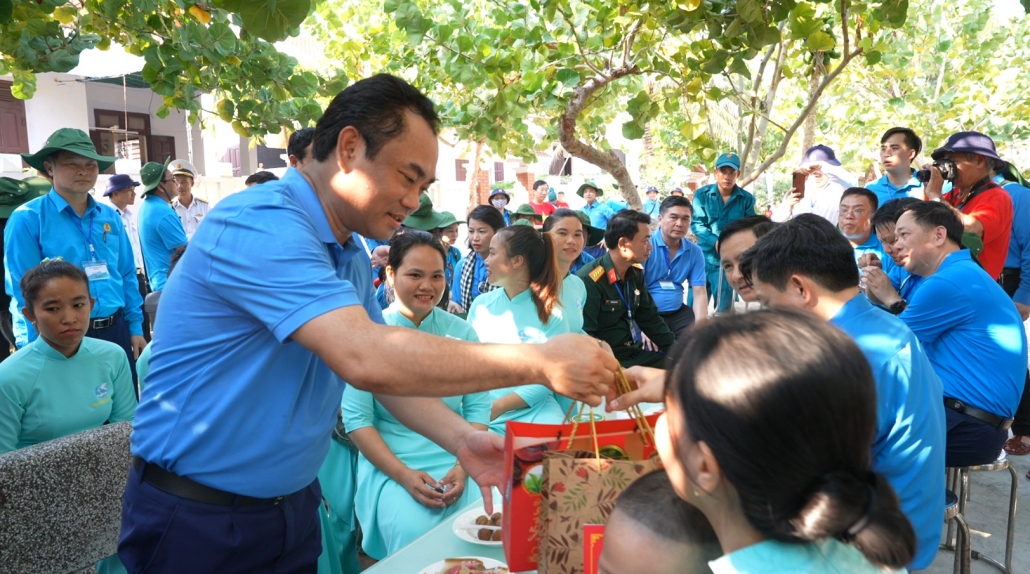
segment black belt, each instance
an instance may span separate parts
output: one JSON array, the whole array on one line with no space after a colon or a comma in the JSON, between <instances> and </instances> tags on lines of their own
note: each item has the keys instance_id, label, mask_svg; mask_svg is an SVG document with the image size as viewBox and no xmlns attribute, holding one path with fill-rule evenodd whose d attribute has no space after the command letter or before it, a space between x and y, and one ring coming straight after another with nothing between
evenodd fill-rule
<instances>
[{"instance_id":1,"label":"black belt","mask_svg":"<svg viewBox=\"0 0 1030 574\"><path fill-rule=\"evenodd\" d=\"M90 319L90 327L93 329L104 329L109 327L115 322L116 314L105 318Z\"/></svg>"},{"instance_id":2,"label":"black belt","mask_svg":"<svg viewBox=\"0 0 1030 574\"><path fill-rule=\"evenodd\" d=\"M681 312L687 305L683 303L680 308L673 311L667 312L659 312L660 317L669 317Z\"/></svg>"},{"instance_id":3,"label":"black belt","mask_svg":"<svg viewBox=\"0 0 1030 574\"><path fill-rule=\"evenodd\" d=\"M956 399L944 397L944 405L948 408L981 421L999 430L1008 430L1014 419L1008 419L978 408L967 405Z\"/></svg>"},{"instance_id":4,"label":"black belt","mask_svg":"<svg viewBox=\"0 0 1030 574\"><path fill-rule=\"evenodd\" d=\"M257 498L240 495L206 486L198 483L188 478L177 475L148 462L139 457L133 456L133 468L142 475L142 479L156 488L169 494L197 502L223 506L233 506L238 499L241 506L253 506L275 504L280 503L286 496L282 496L271 498Z\"/></svg>"}]
</instances>

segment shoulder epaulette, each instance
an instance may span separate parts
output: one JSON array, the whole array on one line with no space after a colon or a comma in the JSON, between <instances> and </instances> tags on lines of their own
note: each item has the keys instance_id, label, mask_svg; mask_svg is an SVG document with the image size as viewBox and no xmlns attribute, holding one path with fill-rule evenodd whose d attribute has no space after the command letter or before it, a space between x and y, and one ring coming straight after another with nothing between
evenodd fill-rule
<instances>
[{"instance_id":1,"label":"shoulder epaulette","mask_svg":"<svg viewBox=\"0 0 1030 574\"><path fill-rule=\"evenodd\" d=\"M589 277L596 282L600 280L604 275L604 269L602 265L598 265L589 273Z\"/></svg>"}]
</instances>

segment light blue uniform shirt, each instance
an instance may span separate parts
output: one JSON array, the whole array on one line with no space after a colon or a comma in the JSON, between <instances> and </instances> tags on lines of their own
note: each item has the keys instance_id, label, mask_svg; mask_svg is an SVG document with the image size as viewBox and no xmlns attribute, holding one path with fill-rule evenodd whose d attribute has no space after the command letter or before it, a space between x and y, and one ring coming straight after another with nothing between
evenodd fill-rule
<instances>
[{"instance_id":1,"label":"light blue uniform shirt","mask_svg":"<svg viewBox=\"0 0 1030 574\"><path fill-rule=\"evenodd\" d=\"M564 315L568 322L569 326L570 332L586 334L583 330L584 319L583 318L583 311L586 300L586 288L583 280L573 273L571 273L564 278L562 289L560 296L561 305L564 311Z\"/></svg>"},{"instance_id":2,"label":"light blue uniform shirt","mask_svg":"<svg viewBox=\"0 0 1030 574\"><path fill-rule=\"evenodd\" d=\"M595 257L584 250L576 260L572 264L570 268L570 274L574 274L582 267L588 263L595 260Z\"/></svg>"},{"instance_id":3,"label":"light blue uniform shirt","mask_svg":"<svg viewBox=\"0 0 1030 574\"><path fill-rule=\"evenodd\" d=\"M899 316L918 337L943 384L944 395L1005 418L1012 418L1019 403L1027 368L1027 340L1022 321L1014 305L999 285L971 259L969 251L963 249L950 254L942 261L934 274L924 279L908 301L908 308Z\"/></svg>"},{"instance_id":4,"label":"light blue uniform shirt","mask_svg":"<svg viewBox=\"0 0 1030 574\"><path fill-rule=\"evenodd\" d=\"M406 485L398 484L361 454L358 461L355 510L364 534L363 547L369 555L381 559L394 552L430 529L448 516L460 511L480 497L479 489L468 479L461 499L445 509L428 508L413 499L406 491ZM349 386L344 393L342 407L344 424L348 432L373 426L393 454L408 468L421 470L440 482L456 463L455 457L427 438L407 428L383 407L371 393ZM418 327L400 313L398 306L394 304L382 313L386 324L465 341L478 341L475 331L468 323L438 308L434 308ZM482 392L443 398L444 404L470 422L485 425L489 423L491 404L488 393Z\"/></svg>"},{"instance_id":5,"label":"light blue uniform shirt","mask_svg":"<svg viewBox=\"0 0 1030 574\"><path fill-rule=\"evenodd\" d=\"M90 282L90 294L96 301L91 318L105 318L120 312L127 324L131 335L142 335L142 305L131 244L120 216L114 209L89 197L86 210L82 218L53 188L49 193L25 203L11 214L4 232L4 247L5 289L12 299L10 308L13 319L13 329L19 349L37 338L37 332L20 312L25 305L19 283L24 274L44 259L60 257L65 261L80 267L91 259L106 262L109 278ZM90 244L96 254L91 257Z\"/></svg>"},{"instance_id":6,"label":"light blue uniform shirt","mask_svg":"<svg viewBox=\"0 0 1030 574\"><path fill-rule=\"evenodd\" d=\"M755 199L753 195L736 185L729 198L724 202L716 184L709 184L697 190L692 203L694 212L691 228L697 239L697 245L701 247L710 273L717 273L721 262L715 246L719 236L726 225L745 216L755 215ZM712 280L713 287L717 281Z\"/></svg>"},{"instance_id":7,"label":"light blue uniform shirt","mask_svg":"<svg viewBox=\"0 0 1030 574\"><path fill-rule=\"evenodd\" d=\"M714 574L799 574L803 573L840 574L902 574L904 570L883 570L874 565L855 547L831 538L812 543L796 544L767 540L730 553L710 562L709 566Z\"/></svg>"},{"instance_id":8,"label":"light blue uniform shirt","mask_svg":"<svg viewBox=\"0 0 1030 574\"><path fill-rule=\"evenodd\" d=\"M865 188L876 194L878 201L878 205L882 207L887 202L897 198L911 197L922 200L924 196L923 189L925 185L915 177L915 170L912 168L912 178L900 187L896 187L890 182L887 174L884 174L879 180L867 184Z\"/></svg>"},{"instance_id":9,"label":"light blue uniform shirt","mask_svg":"<svg viewBox=\"0 0 1030 574\"><path fill-rule=\"evenodd\" d=\"M543 343L555 336L572 331L565 312L560 306L556 306L546 326L540 322L534 302L528 289L509 300L504 289L498 289L484 294L475 300L468 314L468 322L475 330L481 342L510 344L529 343ZM500 434L504 433L506 420L547 424L561 424L565 414L560 408L553 392L542 384L532 384L490 391L491 402L514 392L525 401L528 407L502 414L491 423L491 430Z\"/></svg>"},{"instance_id":10,"label":"light blue uniform shirt","mask_svg":"<svg viewBox=\"0 0 1030 574\"><path fill-rule=\"evenodd\" d=\"M272 497L296 492L313 482L326 455L346 384L317 357L290 336L310 320L344 306L362 306L373 320L382 322L381 311L374 298L369 257L353 236L341 247L313 190L300 174L291 167L281 180L264 183L224 199L208 214L162 294L146 386L131 438L132 453L165 469L208 486L247 496Z\"/></svg>"},{"instance_id":11,"label":"light blue uniform shirt","mask_svg":"<svg viewBox=\"0 0 1030 574\"><path fill-rule=\"evenodd\" d=\"M607 226L609 219L614 217L615 213L607 204L597 199L593 204L586 204L580 209L590 217L591 222L591 226L604 230Z\"/></svg>"},{"instance_id":12,"label":"light blue uniform shirt","mask_svg":"<svg viewBox=\"0 0 1030 574\"><path fill-rule=\"evenodd\" d=\"M1002 186L1005 191L1009 193L1013 204L1013 211L1012 228L1007 256L1004 264L1004 268L1016 268L1021 270L1021 284L1012 298L1016 302L1025 305L1030 305L1030 189L1016 183L1008 182ZM993 180L1000 185L1004 182L1004 178L998 176Z\"/></svg>"},{"instance_id":13,"label":"light blue uniform shirt","mask_svg":"<svg viewBox=\"0 0 1030 574\"><path fill-rule=\"evenodd\" d=\"M661 201L648 199L642 203L642 212L651 217L653 221L657 221L660 214Z\"/></svg>"},{"instance_id":14,"label":"light blue uniform shirt","mask_svg":"<svg viewBox=\"0 0 1030 574\"><path fill-rule=\"evenodd\" d=\"M149 193L144 199L138 215L139 221L138 226L141 245L150 286L153 291L163 291L166 282L172 253L179 247L187 244L187 238L180 219L172 207L161 198Z\"/></svg>"},{"instance_id":15,"label":"light blue uniform shirt","mask_svg":"<svg viewBox=\"0 0 1030 574\"><path fill-rule=\"evenodd\" d=\"M886 312L873 306L864 296L856 296L844 305L830 321L854 339L871 365L876 385L877 411L877 429L872 448L872 470L883 475L898 494L901 508L911 522L917 538L917 552L909 568L919 570L929 567L937 553L944 509L946 430L942 384L914 334L903 322Z\"/></svg>"},{"instance_id":16,"label":"light blue uniform shirt","mask_svg":"<svg viewBox=\"0 0 1030 574\"><path fill-rule=\"evenodd\" d=\"M651 235L652 252L644 267L644 276L648 291L654 300L660 313L667 313L679 310L684 305L684 292L683 283L687 282L691 287L706 286L706 269L704 255L700 247L684 238L680 240L680 246L674 257L670 260L668 247L660 231Z\"/></svg>"},{"instance_id":17,"label":"light blue uniform shirt","mask_svg":"<svg viewBox=\"0 0 1030 574\"><path fill-rule=\"evenodd\" d=\"M478 253L472 251L467 256L463 257L455 267L451 284L450 296L452 301L456 302L460 305L467 311L474 300L481 294L480 289L480 285L487 282L487 271L484 260ZM470 258L474 261L475 268L473 275L473 283L471 287L471 296L473 301L465 301L461 288L461 278L464 267L469 262Z\"/></svg>"},{"instance_id":18,"label":"light blue uniform shirt","mask_svg":"<svg viewBox=\"0 0 1030 574\"><path fill-rule=\"evenodd\" d=\"M445 271L447 284L452 285L457 270L462 258L461 252L456 247L450 246L448 249L447 257L445 263L446 267Z\"/></svg>"},{"instance_id":19,"label":"light blue uniform shirt","mask_svg":"<svg viewBox=\"0 0 1030 574\"><path fill-rule=\"evenodd\" d=\"M628 202L620 195L618 195L607 201L608 207L612 210L613 214L625 209L629 209Z\"/></svg>"},{"instance_id":20,"label":"light blue uniform shirt","mask_svg":"<svg viewBox=\"0 0 1030 574\"><path fill-rule=\"evenodd\" d=\"M883 271L889 278L893 287L898 291L909 274L903 267L899 267L889 255L884 251L882 242L879 240L875 233L870 233L869 238L863 243L853 247L855 255L856 264L861 257L868 253L874 253L880 259Z\"/></svg>"}]
</instances>

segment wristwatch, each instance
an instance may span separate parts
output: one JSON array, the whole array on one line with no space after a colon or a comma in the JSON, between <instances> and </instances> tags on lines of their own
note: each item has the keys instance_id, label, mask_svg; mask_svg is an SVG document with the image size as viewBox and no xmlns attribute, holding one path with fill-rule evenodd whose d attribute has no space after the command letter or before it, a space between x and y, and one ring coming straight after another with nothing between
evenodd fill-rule
<instances>
[{"instance_id":1,"label":"wristwatch","mask_svg":"<svg viewBox=\"0 0 1030 574\"><path fill-rule=\"evenodd\" d=\"M907 309L908 304L906 300L900 298L900 300L892 304L888 308L889 312L894 315L899 315Z\"/></svg>"}]
</instances>

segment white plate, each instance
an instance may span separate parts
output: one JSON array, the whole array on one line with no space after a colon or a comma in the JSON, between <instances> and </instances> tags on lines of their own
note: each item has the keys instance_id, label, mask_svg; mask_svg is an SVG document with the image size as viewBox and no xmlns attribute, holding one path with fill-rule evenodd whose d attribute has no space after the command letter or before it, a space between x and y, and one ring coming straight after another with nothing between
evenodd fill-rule
<instances>
[{"instance_id":1,"label":"white plate","mask_svg":"<svg viewBox=\"0 0 1030 574\"><path fill-rule=\"evenodd\" d=\"M478 517L486 514L484 509L481 507L469 510L457 517L452 525L452 529L455 535L461 539L474 544L489 546L501 546L503 541L483 541L478 538L476 530L471 530L464 528L469 525L476 526L475 522ZM495 505L495 511L499 511L499 506Z\"/></svg>"},{"instance_id":2,"label":"white plate","mask_svg":"<svg viewBox=\"0 0 1030 574\"><path fill-rule=\"evenodd\" d=\"M455 558L476 559L482 561L486 568L493 568L502 567L507 568L506 564L497 560L483 557L453 557ZM438 562L430 565L419 572L419 574L438 574L445 568L445 561L442 560Z\"/></svg>"}]
</instances>

